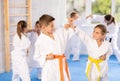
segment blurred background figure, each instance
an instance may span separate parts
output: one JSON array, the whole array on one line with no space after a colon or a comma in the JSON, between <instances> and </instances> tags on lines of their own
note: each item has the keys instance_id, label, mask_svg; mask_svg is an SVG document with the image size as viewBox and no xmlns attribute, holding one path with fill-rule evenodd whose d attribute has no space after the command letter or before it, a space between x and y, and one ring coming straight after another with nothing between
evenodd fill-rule
<instances>
[{"instance_id":1,"label":"blurred background figure","mask_svg":"<svg viewBox=\"0 0 120 81\"><path fill-rule=\"evenodd\" d=\"M31 44L28 54L29 52L28 57L28 63L30 72L30 74L33 68L37 68L38 72L38 79L41 79L41 70L42 70L40 66L37 62L38 61L36 61L32 58L34 57L35 45L34 45L37 39L40 34L41 28L39 24L39 21L36 21L34 29L30 30L28 30L28 36L31 42Z\"/></svg>"}]
</instances>

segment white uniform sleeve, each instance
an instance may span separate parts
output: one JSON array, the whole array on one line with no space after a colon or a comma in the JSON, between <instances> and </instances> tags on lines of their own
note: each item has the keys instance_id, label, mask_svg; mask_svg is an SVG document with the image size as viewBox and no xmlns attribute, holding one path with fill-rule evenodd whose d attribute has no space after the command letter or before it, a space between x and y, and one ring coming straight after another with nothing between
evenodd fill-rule
<instances>
[{"instance_id":1,"label":"white uniform sleeve","mask_svg":"<svg viewBox=\"0 0 120 81\"><path fill-rule=\"evenodd\" d=\"M79 29L79 31L78 29L76 34L86 45L88 42L91 38L90 36L86 34L83 30Z\"/></svg>"},{"instance_id":2,"label":"white uniform sleeve","mask_svg":"<svg viewBox=\"0 0 120 81\"><path fill-rule=\"evenodd\" d=\"M46 55L42 54L42 51L40 50L44 50L40 45L40 43L38 42L40 42L38 38L35 44L35 48L34 57L33 56L34 60L36 60L40 65L40 67L43 67L46 61Z\"/></svg>"},{"instance_id":3,"label":"white uniform sleeve","mask_svg":"<svg viewBox=\"0 0 120 81\"><path fill-rule=\"evenodd\" d=\"M75 33L75 31L71 28L70 27L67 31L67 35L68 41Z\"/></svg>"},{"instance_id":4,"label":"white uniform sleeve","mask_svg":"<svg viewBox=\"0 0 120 81\"><path fill-rule=\"evenodd\" d=\"M24 36L24 39L21 40L23 49L28 49L29 48L31 43L29 39L28 38Z\"/></svg>"},{"instance_id":5,"label":"white uniform sleeve","mask_svg":"<svg viewBox=\"0 0 120 81\"><path fill-rule=\"evenodd\" d=\"M67 36L68 40L72 38L71 37L75 35L79 30L79 27L78 29L77 25L75 29L69 28L67 31Z\"/></svg>"},{"instance_id":6,"label":"white uniform sleeve","mask_svg":"<svg viewBox=\"0 0 120 81\"><path fill-rule=\"evenodd\" d=\"M29 48L30 46L30 41L29 40L26 36L22 35L21 38L22 36L21 40L17 34L16 34L13 39L13 45L15 49L24 49L22 50L26 49L25 50Z\"/></svg>"},{"instance_id":7,"label":"white uniform sleeve","mask_svg":"<svg viewBox=\"0 0 120 81\"><path fill-rule=\"evenodd\" d=\"M107 33L107 37L113 38L112 37L116 36L116 34L118 30L117 26L113 23L111 23L111 24L107 26L107 29L109 33Z\"/></svg>"},{"instance_id":8,"label":"white uniform sleeve","mask_svg":"<svg viewBox=\"0 0 120 81\"><path fill-rule=\"evenodd\" d=\"M105 54L107 54L106 59L109 60L109 57L112 55L113 51L110 43L108 50L109 51Z\"/></svg>"},{"instance_id":9,"label":"white uniform sleeve","mask_svg":"<svg viewBox=\"0 0 120 81\"><path fill-rule=\"evenodd\" d=\"M68 41L74 34L75 36L75 32L76 33L78 29L76 27L74 31L72 28L66 29L63 27L61 28L56 29L56 31L55 32L59 34L63 34L63 36L66 40L66 37Z\"/></svg>"},{"instance_id":10,"label":"white uniform sleeve","mask_svg":"<svg viewBox=\"0 0 120 81\"><path fill-rule=\"evenodd\" d=\"M104 21L104 16L98 15L93 15L92 20L94 22L98 22L103 23Z\"/></svg>"},{"instance_id":11,"label":"white uniform sleeve","mask_svg":"<svg viewBox=\"0 0 120 81\"><path fill-rule=\"evenodd\" d=\"M20 39L17 34L13 37L13 46L16 47L22 47L22 45L20 43Z\"/></svg>"},{"instance_id":12,"label":"white uniform sleeve","mask_svg":"<svg viewBox=\"0 0 120 81\"><path fill-rule=\"evenodd\" d=\"M87 19L84 17L82 18L80 20L80 18L74 21L75 26L81 27L83 25L87 23Z\"/></svg>"}]
</instances>

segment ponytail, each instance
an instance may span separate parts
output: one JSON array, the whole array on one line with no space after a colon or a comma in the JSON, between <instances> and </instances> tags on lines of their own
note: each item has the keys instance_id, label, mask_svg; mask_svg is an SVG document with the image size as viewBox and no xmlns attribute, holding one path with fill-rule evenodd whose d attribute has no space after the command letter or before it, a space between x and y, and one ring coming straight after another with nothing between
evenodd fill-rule
<instances>
[{"instance_id":1,"label":"ponytail","mask_svg":"<svg viewBox=\"0 0 120 81\"><path fill-rule=\"evenodd\" d=\"M115 19L114 16L111 22L114 22L112 23L117 24L115 23Z\"/></svg>"},{"instance_id":2,"label":"ponytail","mask_svg":"<svg viewBox=\"0 0 120 81\"><path fill-rule=\"evenodd\" d=\"M109 23L106 24L108 25L112 23L116 24L115 23L115 18L110 14L108 14L104 16L105 20L109 22Z\"/></svg>"},{"instance_id":3,"label":"ponytail","mask_svg":"<svg viewBox=\"0 0 120 81\"><path fill-rule=\"evenodd\" d=\"M27 25L26 21L22 20L18 22L17 27L17 33L20 39L21 39L21 35L24 31L24 28L28 27L27 26Z\"/></svg>"}]
</instances>

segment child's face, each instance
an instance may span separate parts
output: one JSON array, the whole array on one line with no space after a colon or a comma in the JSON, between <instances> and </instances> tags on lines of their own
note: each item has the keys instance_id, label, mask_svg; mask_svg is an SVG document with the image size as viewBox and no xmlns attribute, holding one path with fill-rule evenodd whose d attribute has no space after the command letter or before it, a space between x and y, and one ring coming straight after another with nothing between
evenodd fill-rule
<instances>
[{"instance_id":1,"label":"child's face","mask_svg":"<svg viewBox=\"0 0 120 81\"><path fill-rule=\"evenodd\" d=\"M35 27L36 32L40 32L41 28L39 24L36 24Z\"/></svg>"},{"instance_id":2,"label":"child's face","mask_svg":"<svg viewBox=\"0 0 120 81\"><path fill-rule=\"evenodd\" d=\"M74 18L72 19L77 20L79 18L79 14L76 14Z\"/></svg>"},{"instance_id":3,"label":"child's face","mask_svg":"<svg viewBox=\"0 0 120 81\"><path fill-rule=\"evenodd\" d=\"M105 37L105 33L103 36L101 29L99 28L95 28L93 34L93 38L97 40L103 40Z\"/></svg>"},{"instance_id":4,"label":"child's face","mask_svg":"<svg viewBox=\"0 0 120 81\"><path fill-rule=\"evenodd\" d=\"M53 33L54 29L54 21L53 21L49 23L47 27L45 27L45 31L51 34Z\"/></svg>"},{"instance_id":5,"label":"child's face","mask_svg":"<svg viewBox=\"0 0 120 81\"><path fill-rule=\"evenodd\" d=\"M69 22L73 22L79 18L79 14L77 14L72 18L68 19Z\"/></svg>"},{"instance_id":6,"label":"child's face","mask_svg":"<svg viewBox=\"0 0 120 81\"><path fill-rule=\"evenodd\" d=\"M23 30L24 34L25 33L29 30L28 29L26 26Z\"/></svg>"}]
</instances>

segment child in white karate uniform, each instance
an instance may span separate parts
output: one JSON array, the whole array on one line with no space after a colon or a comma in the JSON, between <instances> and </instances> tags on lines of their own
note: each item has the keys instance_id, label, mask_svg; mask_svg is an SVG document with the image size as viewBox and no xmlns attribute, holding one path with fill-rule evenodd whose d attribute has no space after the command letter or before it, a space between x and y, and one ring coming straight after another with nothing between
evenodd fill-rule
<instances>
[{"instance_id":1,"label":"child in white karate uniform","mask_svg":"<svg viewBox=\"0 0 120 81\"><path fill-rule=\"evenodd\" d=\"M113 50L114 53L117 58L117 59L119 62L120 64L120 52L119 48L117 44L118 34L117 36L118 31L118 27L116 26L115 19L111 14L106 14L108 15L100 16L94 16L90 15L89 17L93 18L92 19L92 21L97 22L99 22L105 25L107 29L108 33L107 33L106 38L110 43L111 41L111 43Z\"/></svg>"},{"instance_id":2,"label":"child in white karate uniform","mask_svg":"<svg viewBox=\"0 0 120 81\"><path fill-rule=\"evenodd\" d=\"M12 66L13 75L12 76L12 81L20 81L20 79L23 81L31 81L30 78L29 74L29 70L27 62L27 57L26 59L28 49L30 46L30 42L26 34L27 30L27 25L26 21L21 20L21 21L18 22L17 27L17 32L14 37L13 40L13 48L14 46L12 53L11 51Z\"/></svg>"},{"instance_id":3,"label":"child in white karate uniform","mask_svg":"<svg viewBox=\"0 0 120 81\"><path fill-rule=\"evenodd\" d=\"M108 41L104 40L106 36L107 32L107 30L105 26L101 24L100 24L96 26L95 26L92 37L88 35L83 31L79 29L78 30L77 34L80 38L85 44L87 48L88 52L88 58L86 70L86 74L88 78L89 81L108 81L108 65L107 61L109 58L109 57L112 53L112 49L110 43Z\"/></svg>"},{"instance_id":4,"label":"child in white karate uniform","mask_svg":"<svg viewBox=\"0 0 120 81\"><path fill-rule=\"evenodd\" d=\"M68 41L65 54L66 54L67 59L69 59L71 53L72 55L73 53L73 59L71 60L76 61L80 60L79 55L80 57L80 46L81 42L79 38L75 35L73 35L69 41L68 39ZM70 14L70 18L68 18L68 22L66 23L65 24L65 25L68 24L71 26L70 24L74 25L75 24L77 23L75 22L79 17L78 13L77 12L73 12Z\"/></svg>"},{"instance_id":5,"label":"child in white karate uniform","mask_svg":"<svg viewBox=\"0 0 120 81\"><path fill-rule=\"evenodd\" d=\"M74 33L75 29L75 27L74 26L70 27L66 27L66 25L64 28L54 29L54 20L55 20L52 16L45 14L46 15L42 15L39 20L40 26L42 27L41 34L38 38L35 44L35 55L34 59L37 60L42 68L42 73L41 80L44 81L70 81L70 77L68 67L64 53L65 52L66 44L67 40L70 38L72 33Z\"/></svg>"}]
</instances>

